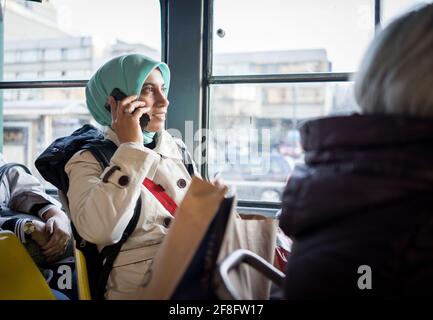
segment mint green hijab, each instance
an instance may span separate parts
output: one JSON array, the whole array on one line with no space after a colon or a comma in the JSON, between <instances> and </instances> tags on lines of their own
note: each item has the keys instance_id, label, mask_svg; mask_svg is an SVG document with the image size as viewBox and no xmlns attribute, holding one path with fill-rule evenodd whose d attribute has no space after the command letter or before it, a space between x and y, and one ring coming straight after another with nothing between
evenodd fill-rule
<instances>
[{"instance_id":1,"label":"mint green hijab","mask_svg":"<svg viewBox=\"0 0 433 320\"><path fill-rule=\"evenodd\" d=\"M87 83L86 88L86 101L88 109L96 121L103 126L111 126L111 114L104 107L111 92L114 88L118 88L128 96L133 95L139 96L143 85L146 79L153 70L157 68L161 71L165 86L167 95L170 82L170 71L168 67L165 63L157 61L138 53L133 53L120 56L112 59L100 67ZM143 135L146 143L151 142L155 133L144 131Z\"/></svg>"}]
</instances>

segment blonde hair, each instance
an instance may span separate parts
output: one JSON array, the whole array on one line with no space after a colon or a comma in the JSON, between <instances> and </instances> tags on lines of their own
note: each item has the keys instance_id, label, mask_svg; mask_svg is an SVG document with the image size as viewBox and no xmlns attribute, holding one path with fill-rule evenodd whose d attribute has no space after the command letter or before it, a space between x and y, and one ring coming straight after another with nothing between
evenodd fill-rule
<instances>
[{"instance_id":1,"label":"blonde hair","mask_svg":"<svg viewBox=\"0 0 433 320\"><path fill-rule=\"evenodd\" d=\"M373 41L364 56L358 72L355 76L355 97L363 113L370 114L394 114L433 117L433 4L428 4L420 7L398 18L381 31Z\"/></svg>"}]
</instances>

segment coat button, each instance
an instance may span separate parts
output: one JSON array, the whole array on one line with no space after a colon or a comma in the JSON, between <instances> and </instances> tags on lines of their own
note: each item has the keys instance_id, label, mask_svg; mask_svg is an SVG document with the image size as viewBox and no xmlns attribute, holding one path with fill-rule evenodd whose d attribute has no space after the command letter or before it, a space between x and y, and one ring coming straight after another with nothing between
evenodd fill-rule
<instances>
[{"instance_id":1,"label":"coat button","mask_svg":"<svg viewBox=\"0 0 433 320\"><path fill-rule=\"evenodd\" d=\"M167 228L168 228L170 224L172 219L169 217L167 217L163 219L163 226Z\"/></svg>"},{"instance_id":2,"label":"coat button","mask_svg":"<svg viewBox=\"0 0 433 320\"><path fill-rule=\"evenodd\" d=\"M126 186L128 185L130 180L128 176L126 175L124 175L120 177L118 181L119 185L122 186Z\"/></svg>"},{"instance_id":3,"label":"coat button","mask_svg":"<svg viewBox=\"0 0 433 320\"><path fill-rule=\"evenodd\" d=\"M179 179L177 182L177 186L180 188L185 188L186 186L186 181L183 179Z\"/></svg>"}]
</instances>

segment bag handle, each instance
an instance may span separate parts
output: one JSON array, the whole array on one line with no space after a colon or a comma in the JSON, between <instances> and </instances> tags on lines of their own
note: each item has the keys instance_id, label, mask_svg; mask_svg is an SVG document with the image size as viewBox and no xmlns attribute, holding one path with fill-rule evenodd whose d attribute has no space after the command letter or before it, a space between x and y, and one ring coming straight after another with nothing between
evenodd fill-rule
<instances>
[{"instance_id":1,"label":"bag handle","mask_svg":"<svg viewBox=\"0 0 433 320\"><path fill-rule=\"evenodd\" d=\"M123 244L125 243L136 227L140 216L141 206L141 195L137 201L135 206L133 215L123 233L121 238L117 243L104 247L101 251L102 269L98 281L96 291L96 300L103 300L105 295L107 282L115 261L120 251ZM97 145L87 148L98 161L103 169L109 166L111 158L117 148L115 144L108 140L106 140L106 144Z\"/></svg>"},{"instance_id":2,"label":"bag handle","mask_svg":"<svg viewBox=\"0 0 433 320\"><path fill-rule=\"evenodd\" d=\"M107 282L110 274L113 267L114 262L118 255L120 251L123 244L125 243L136 227L140 216L141 204L141 197L139 197L137 201L136 205L134 209L134 214L123 233L121 239L115 244L104 247L101 252L103 267L99 279L97 287L97 300L103 300L105 295L106 287Z\"/></svg>"}]
</instances>

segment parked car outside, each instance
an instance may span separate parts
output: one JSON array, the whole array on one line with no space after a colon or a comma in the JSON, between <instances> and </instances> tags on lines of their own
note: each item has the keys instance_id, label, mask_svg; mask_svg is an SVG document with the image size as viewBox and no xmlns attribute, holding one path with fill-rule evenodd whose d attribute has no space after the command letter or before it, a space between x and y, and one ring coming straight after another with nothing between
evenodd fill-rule
<instances>
[{"instance_id":1,"label":"parked car outside","mask_svg":"<svg viewBox=\"0 0 433 320\"><path fill-rule=\"evenodd\" d=\"M270 202L280 202L282 199L282 193L289 177L295 165L295 161L289 157L285 157L276 153L251 159L246 163L226 164L225 168L221 168L220 177L237 195L238 200L256 200Z\"/></svg>"}]
</instances>

